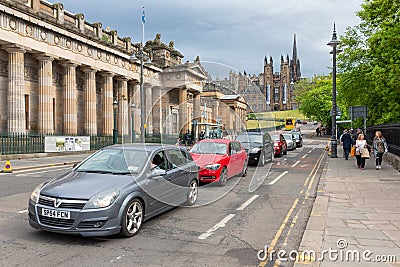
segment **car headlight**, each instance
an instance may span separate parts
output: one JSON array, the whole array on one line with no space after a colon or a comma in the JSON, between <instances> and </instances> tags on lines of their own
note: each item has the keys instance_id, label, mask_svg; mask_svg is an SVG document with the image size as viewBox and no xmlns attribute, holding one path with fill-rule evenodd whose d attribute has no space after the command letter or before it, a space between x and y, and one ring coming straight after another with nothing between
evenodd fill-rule
<instances>
[{"instance_id":1,"label":"car headlight","mask_svg":"<svg viewBox=\"0 0 400 267\"><path fill-rule=\"evenodd\" d=\"M87 202L84 208L85 209L92 209L105 208L113 204L119 195L119 191L115 190L116 191L112 191L102 192L95 195Z\"/></svg>"},{"instance_id":2,"label":"car headlight","mask_svg":"<svg viewBox=\"0 0 400 267\"><path fill-rule=\"evenodd\" d=\"M35 188L31 194L30 198L33 202L38 203L39 198L39 194L44 184L45 183L43 183L39 185L35 187Z\"/></svg>"},{"instance_id":3,"label":"car headlight","mask_svg":"<svg viewBox=\"0 0 400 267\"><path fill-rule=\"evenodd\" d=\"M210 164L212 165L208 165L204 168L211 170L218 170L220 168L221 164Z\"/></svg>"},{"instance_id":4,"label":"car headlight","mask_svg":"<svg viewBox=\"0 0 400 267\"><path fill-rule=\"evenodd\" d=\"M251 148L249 151L249 153L257 153L262 149L258 148Z\"/></svg>"}]
</instances>

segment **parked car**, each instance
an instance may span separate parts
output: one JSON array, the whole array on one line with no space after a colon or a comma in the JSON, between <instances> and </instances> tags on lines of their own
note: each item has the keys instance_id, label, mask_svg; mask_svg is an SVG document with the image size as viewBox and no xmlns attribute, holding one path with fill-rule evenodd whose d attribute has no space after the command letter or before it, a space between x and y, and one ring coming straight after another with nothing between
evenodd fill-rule
<instances>
[{"instance_id":1,"label":"parked car","mask_svg":"<svg viewBox=\"0 0 400 267\"><path fill-rule=\"evenodd\" d=\"M199 167L199 180L204 183L217 182L222 186L226 184L226 180L236 175L246 176L247 172L247 155L241 144L237 141L226 139L205 139L196 143L190 150L190 154Z\"/></svg>"},{"instance_id":2,"label":"parked car","mask_svg":"<svg viewBox=\"0 0 400 267\"><path fill-rule=\"evenodd\" d=\"M271 135L272 140L274 140L274 148L275 156L279 156L286 155L287 153L287 144L285 139L282 133L277 133L279 134L275 134Z\"/></svg>"},{"instance_id":3,"label":"parked car","mask_svg":"<svg viewBox=\"0 0 400 267\"><path fill-rule=\"evenodd\" d=\"M264 166L268 161L272 161L274 156L274 145L270 135L266 132L256 131L248 131L237 134L236 140L240 142L243 146L247 153L249 163L256 164L260 166Z\"/></svg>"},{"instance_id":4,"label":"parked car","mask_svg":"<svg viewBox=\"0 0 400 267\"><path fill-rule=\"evenodd\" d=\"M176 206L183 205L195 205L198 195L198 167L187 151L175 146L140 144L127 144L111 146L100 150L61 176L41 184L34 189L29 200L28 212L30 225L35 228L48 231L86 236L100 236L118 234L125 237L135 236L141 228L143 222Z\"/></svg>"},{"instance_id":5,"label":"parked car","mask_svg":"<svg viewBox=\"0 0 400 267\"><path fill-rule=\"evenodd\" d=\"M296 131L292 131L292 135L294 135L296 143L296 147L298 148L302 147L303 143L302 135L301 132Z\"/></svg>"},{"instance_id":6,"label":"parked car","mask_svg":"<svg viewBox=\"0 0 400 267\"><path fill-rule=\"evenodd\" d=\"M293 134L291 133L293 132L288 132L290 133L283 133L283 135L287 143L287 148L288 150L292 150L296 149L296 140Z\"/></svg>"}]
</instances>

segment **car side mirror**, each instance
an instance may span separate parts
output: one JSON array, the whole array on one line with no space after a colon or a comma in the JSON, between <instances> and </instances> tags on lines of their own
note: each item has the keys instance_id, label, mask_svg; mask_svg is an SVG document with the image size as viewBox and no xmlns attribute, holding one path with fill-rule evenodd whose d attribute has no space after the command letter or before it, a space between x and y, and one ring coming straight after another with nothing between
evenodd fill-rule
<instances>
[{"instance_id":1,"label":"car side mirror","mask_svg":"<svg viewBox=\"0 0 400 267\"><path fill-rule=\"evenodd\" d=\"M163 176L167 174L166 170L161 169L157 168L156 168L152 170L151 173L151 177L153 178Z\"/></svg>"},{"instance_id":2,"label":"car side mirror","mask_svg":"<svg viewBox=\"0 0 400 267\"><path fill-rule=\"evenodd\" d=\"M232 155L237 154L236 150L231 150L230 153Z\"/></svg>"},{"instance_id":3,"label":"car side mirror","mask_svg":"<svg viewBox=\"0 0 400 267\"><path fill-rule=\"evenodd\" d=\"M75 163L75 165L74 163L72 168L75 168L78 164L79 163Z\"/></svg>"}]
</instances>

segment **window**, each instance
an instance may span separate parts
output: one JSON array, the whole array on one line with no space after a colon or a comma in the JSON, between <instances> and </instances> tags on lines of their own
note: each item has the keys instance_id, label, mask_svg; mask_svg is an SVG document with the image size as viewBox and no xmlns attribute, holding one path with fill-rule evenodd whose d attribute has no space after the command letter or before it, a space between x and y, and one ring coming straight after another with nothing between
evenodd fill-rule
<instances>
[{"instance_id":1,"label":"window","mask_svg":"<svg viewBox=\"0 0 400 267\"><path fill-rule=\"evenodd\" d=\"M153 157L151 163L151 169L158 169L167 170L169 169L168 162L166 159L165 155L163 151L159 151L161 152L157 152Z\"/></svg>"},{"instance_id":2,"label":"window","mask_svg":"<svg viewBox=\"0 0 400 267\"><path fill-rule=\"evenodd\" d=\"M183 151L176 149L172 149L174 150L168 150L168 153L170 161L172 164L172 168L174 168L176 167L184 164L187 163L187 159L183 153L184 153Z\"/></svg>"}]
</instances>

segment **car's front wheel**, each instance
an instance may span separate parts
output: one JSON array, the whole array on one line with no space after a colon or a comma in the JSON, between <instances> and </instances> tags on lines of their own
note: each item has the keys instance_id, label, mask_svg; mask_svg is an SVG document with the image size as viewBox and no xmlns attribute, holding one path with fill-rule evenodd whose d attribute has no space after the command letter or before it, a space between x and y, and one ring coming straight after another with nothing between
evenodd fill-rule
<instances>
[{"instance_id":1,"label":"car's front wheel","mask_svg":"<svg viewBox=\"0 0 400 267\"><path fill-rule=\"evenodd\" d=\"M227 178L227 170L225 167L221 172L220 176L219 183L220 186L224 186L226 184Z\"/></svg>"},{"instance_id":2,"label":"car's front wheel","mask_svg":"<svg viewBox=\"0 0 400 267\"><path fill-rule=\"evenodd\" d=\"M120 235L124 237L131 237L137 234L138 233L143 222L143 215L144 217L143 211L144 211L142 202L139 199L135 198L130 201L126 206L124 210L121 224L121 228Z\"/></svg>"},{"instance_id":3,"label":"car's front wheel","mask_svg":"<svg viewBox=\"0 0 400 267\"><path fill-rule=\"evenodd\" d=\"M262 166L261 167L265 165L265 156L263 152L261 151L259 160L258 165L258 166Z\"/></svg>"},{"instance_id":4,"label":"car's front wheel","mask_svg":"<svg viewBox=\"0 0 400 267\"><path fill-rule=\"evenodd\" d=\"M243 167L242 171L239 176L243 177L247 176L247 169L248 163L246 159L243 164L244 164Z\"/></svg>"},{"instance_id":5,"label":"car's front wheel","mask_svg":"<svg viewBox=\"0 0 400 267\"><path fill-rule=\"evenodd\" d=\"M196 180L192 180L190 183L188 190L187 197L186 205L191 206L195 205L196 202L198 197L198 184Z\"/></svg>"}]
</instances>

